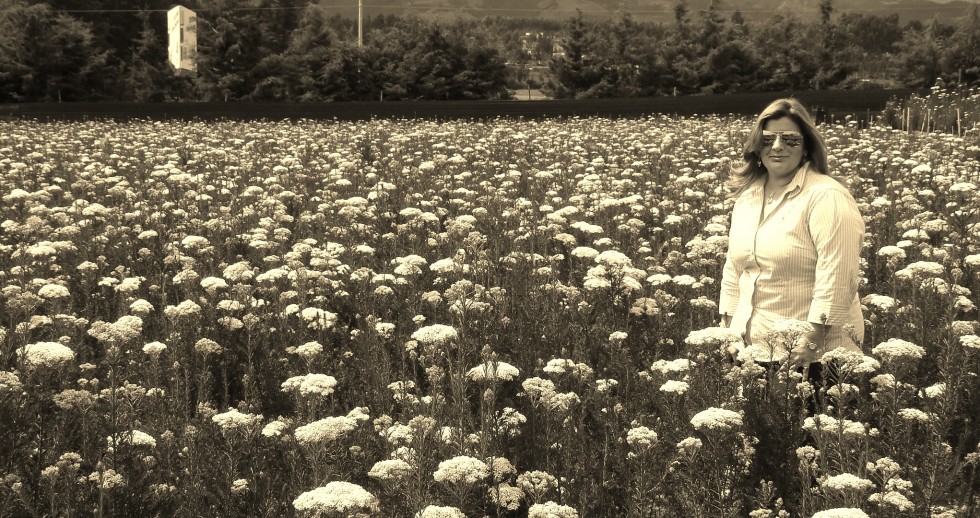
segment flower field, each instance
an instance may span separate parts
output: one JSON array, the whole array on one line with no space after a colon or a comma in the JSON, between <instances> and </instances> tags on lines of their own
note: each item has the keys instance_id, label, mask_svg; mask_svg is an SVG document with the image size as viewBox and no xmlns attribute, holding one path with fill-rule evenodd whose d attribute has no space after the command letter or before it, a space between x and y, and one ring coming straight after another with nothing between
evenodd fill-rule
<instances>
[{"instance_id":1,"label":"flower field","mask_svg":"<svg viewBox=\"0 0 980 518\"><path fill-rule=\"evenodd\" d=\"M977 516L980 449L980 340L976 306L980 288L980 137L824 125L833 170L849 185L867 222L861 291L866 320L865 353L828 353L840 367L841 383L824 389L812 414L802 401L811 389L796 372L722 361L731 334L717 326L717 301L731 206L723 183L751 121L724 117L650 117L628 120L585 118L540 121L200 122L0 122L0 516L390 516L394 517Z\"/></svg>"}]
</instances>

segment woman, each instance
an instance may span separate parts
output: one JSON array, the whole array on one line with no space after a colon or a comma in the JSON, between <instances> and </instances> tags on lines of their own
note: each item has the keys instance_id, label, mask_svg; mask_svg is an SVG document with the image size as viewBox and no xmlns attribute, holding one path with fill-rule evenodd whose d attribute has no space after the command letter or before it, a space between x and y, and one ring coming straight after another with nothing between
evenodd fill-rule
<instances>
[{"instance_id":1,"label":"woman","mask_svg":"<svg viewBox=\"0 0 980 518\"><path fill-rule=\"evenodd\" d=\"M826 147L806 109L796 99L780 99L770 104L758 117L744 147L744 165L734 172L731 182L735 195L719 308L723 325L741 333L748 351L739 356L762 362L776 362L807 371L811 380L819 372L819 360L826 351L839 347L860 351L864 328L858 293L859 262L865 224L848 189L829 175ZM813 327L802 326L806 339L788 344L771 331L782 327L787 319L809 322ZM729 352L734 357L740 352L732 348Z\"/></svg>"}]
</instances>

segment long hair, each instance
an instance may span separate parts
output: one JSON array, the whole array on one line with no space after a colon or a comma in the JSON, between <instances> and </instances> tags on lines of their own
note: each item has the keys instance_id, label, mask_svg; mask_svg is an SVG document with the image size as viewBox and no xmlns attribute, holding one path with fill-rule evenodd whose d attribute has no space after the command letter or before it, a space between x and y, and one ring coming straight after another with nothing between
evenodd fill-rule
<instances>
[{"instance_id":1,"label":"long hair","mask_svg":"<svg viewBox=\"0 0 980 518\"><path fill-rule=\"evenodd\" d=\"M800 127L803 138L804 154L800 169L808 169L821 174L829 174L827 151L825 144L806 108L795 98L785 98L774 101L765 108L758 117L744 145L742 153L744 164L740 167L733 169L729 182L729 186L736 197L755 181L766 176L768 173L761 160L762 145L761 140L764 125L770 120L789 118Z\"/></svg>"}]
</instances>

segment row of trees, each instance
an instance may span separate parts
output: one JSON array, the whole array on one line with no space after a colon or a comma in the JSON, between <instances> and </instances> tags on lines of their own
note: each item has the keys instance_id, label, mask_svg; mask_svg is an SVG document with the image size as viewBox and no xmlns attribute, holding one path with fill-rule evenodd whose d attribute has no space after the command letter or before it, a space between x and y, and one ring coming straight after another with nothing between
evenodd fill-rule
<instances>
[{"instance_id":1,"label":"row of trees","mask_svg":"<svg viewBox=\"0 0 980 518\"><path fill-rule=\"evenodd\" d=\"M922 87L932 85L939 78L947 82L974 84L980 81L980 16L976 5L955 25L946 25L935 19L926 24L913 22L900 26L898 14L879 16L848 13L836 15L831 0L821 0L819 21L809 23L791 15L776 14L762 21L746 21L737 10L730 18L722 16L715 2L697 13L691 13L683 0L675 5L672 24L637 23L627 14L617 21L592 22L579 15L569 22L563 34L563 53L549 60L548 88L558 97L599 97L842 88Z\"/></svg>"},{"instance_id":2,"label":"row of trees","mask_svg":"<svg viewBox=\"0 0 980 518\"><path fill-rule=\"evenodd\" d=\"M326 14L311 0L201 0L185 3L198 13L198 72L177 76L167 62L166 12L173 0L106 0L96 12L85 0L0 0L0 101L121 100L292 100L296 101L507 98L509 89L538 86L554 97L601 97L832 88L930 86L939 76L950 82L980 82L980 18L976 6L956 24L912 22L901 26L897 15L881 16L835 13L831 0L821 1L819 21L807 22L792 15L777 14L763 20L747 20L738 13L724 17L714 1L704 10L691 12L684 0L675 3L673 21L666 23L636 21L628 13L615 20L589 20L580 13L569 21L487 19L438 22L406 17L378 16L366 20L363 46L356 45L356 20Z\"/></svg>"},{"instance_id":3,"label":"row of trees","mask_svg":"<svg viewBox=\"0 0 980 518\"><path fill-rule=\"evenodd\" d=\"M101 3L104 8L95 13L71 0L32 3L22 0L0 0L0 101L121 100L154 101L173 99L220 100L293 100L308 101L374 99L473 99L507 97L507 68L495 42L489 41L489 31L470 31L475 24L439 24L387 16L373 18L368 25L368 45L357 47L355 21L326 15L313 3L295 0L219 0L198 8L191 1L188 6L198 12L198 73L176 75L167 60L166 10L173 4L170 0L122 0Z\"/></svg>"}]
</instances>

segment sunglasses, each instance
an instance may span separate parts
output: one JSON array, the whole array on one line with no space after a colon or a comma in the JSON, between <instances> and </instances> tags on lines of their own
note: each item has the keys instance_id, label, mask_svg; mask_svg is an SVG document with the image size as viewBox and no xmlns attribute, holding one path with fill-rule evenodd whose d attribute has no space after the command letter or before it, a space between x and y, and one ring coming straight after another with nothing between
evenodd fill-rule
<instances>
[{"instance_id":1,"label":"sunglasses","mask_svg":"<svg viewBox=\"0 0 980 518\"><path fill-rule=\"evenodd\" d=\"M791 131L781 132L764 131L761 140L762 147L770 147L774 145L777 139L781 141L783 145L793 148L800 146L803 142L803 137L800 133Z\"/></svg>"}]
</instances>

